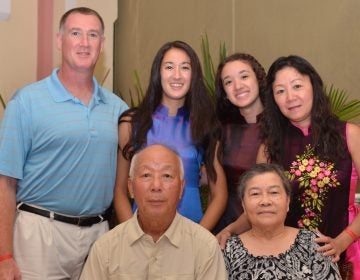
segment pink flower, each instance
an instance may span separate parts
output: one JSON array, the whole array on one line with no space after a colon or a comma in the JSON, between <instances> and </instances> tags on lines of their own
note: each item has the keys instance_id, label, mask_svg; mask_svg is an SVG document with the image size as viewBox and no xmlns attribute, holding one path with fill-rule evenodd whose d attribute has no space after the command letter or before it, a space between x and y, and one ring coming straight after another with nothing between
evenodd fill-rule
<instances>
[{"instance_id":1,"label":"pink flower","mask_svg":"<svg viewBox=\"0 0 360 280\"><path fill-rule=\"evenodd\" d=\"M315 185L314 184L311 188L313 192L316 192L314 193L318 192L318 187Z\"/></svg>"},{"instance_id":2,"label":"pink flower","mask_svg":"<svg viewBox=\"0 0 360 280\"><path fill-rule=\"evenodd\" d=\"M308 164L312 166L313 165L315 164L315 160L312 158L310 158L308 162Z\"/></svg>"},{"instance_id":3,"label":"pink flower","mask_svg":"<svg viewBox=\"0 0 360 280\"><path fill-rule=\"evenodd\" d=\"M311 172L313 168L311 165L308 165L306 168L307 173L308 172Z\"/></svg>"},{"instance_id":4,"label":"pink flower","mask_svg":"<svg viewBox=\"0 0 360 280\"><path fill-rule=\"evenodd\" d=\"M295 173L295 175L299 177L300 175L301 177L301 173L302 174L300 170L296 170Z\"/></svg>"},{"instance_id":5,"label":"pink flower","mask_svg":"<svg viewBox=\"0 0 360 280\"><path fill-rule=\"evenodd\" d=\"M324 178L324 173L320 172L318 175L318 179L320 179L320 180Z\"/></svg>"},{"instance_id":6,"label":"pink flower","mask_svg":"<svg viewBox=\"0 0 360 280\"><path fill-rule=\"evenodd\" d=\"M325 163L321 162L319 164L320 167L324 167L325 165Z\"/></svg>"},{"instance_id":7,"label":"pink flower","mask_svg":"<svg viewBox=\"0 0 360 280\"><path fill-rule=\"evenodd\" d=\"M331 171L329 170L325 170L325 173L324 171L325 176L329 176L331 173Z\"/></svg>"},{"instance_id":8,"label":"pink flower","mask_svg":"<svg viewBox=\"0 0 360 280\"><path fill-rule=\"evenodd\" d=\"M311 179L310 181L311 185L316 186L317 184L317 180L315 179Z\"/></svg>"},{"instance_id":9,"label":"pink flower","mask_svg":"<svg viewBox=\"0 0 360 280\"><path fill-rule=\"evenodd\" d=\"M295 169L290 169L290 173L295 173Z\"/></svg>"}]
</instances>

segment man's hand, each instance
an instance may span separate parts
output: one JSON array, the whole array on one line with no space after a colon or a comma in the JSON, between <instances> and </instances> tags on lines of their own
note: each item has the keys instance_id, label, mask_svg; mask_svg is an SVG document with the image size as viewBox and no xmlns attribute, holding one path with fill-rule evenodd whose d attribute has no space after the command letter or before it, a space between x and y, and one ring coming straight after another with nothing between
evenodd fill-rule
<instances>
[{"instance_id":1,"label":"man's hand","mask_svg":"<svg viewBox=\"0 0 360 280\"><path fill-rule=\"evenodd\" d=\"M14 259L9 259L0 262L0 280L21 280L21 276L20 271L17 266L16 261L15 263Z\"/></svg>"}]
</instances>

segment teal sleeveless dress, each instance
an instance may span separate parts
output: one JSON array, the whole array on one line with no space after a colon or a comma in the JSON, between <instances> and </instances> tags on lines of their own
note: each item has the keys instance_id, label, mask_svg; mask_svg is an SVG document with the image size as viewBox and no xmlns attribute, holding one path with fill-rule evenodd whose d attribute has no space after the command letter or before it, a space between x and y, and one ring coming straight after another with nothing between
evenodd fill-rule
<instances>
[{"instance_id":1,"label":"teal sleeveless dress","mask_svg":"<svg viewBox=\"0 0 360 280\"><path fill-rule=\"evenodd\" d=\"M176 116L168 116L168 108L161 104L160 104L153 114L153 124L147 135L147 141L146 145L158 144L162 144L176 151L180 156L184 165L185 185L183 195L178 207L178 212L182 215L192 220L198 224L202 218L203 214L200 197L199 183L200 181L200 169L203 163L204 153L203 147L198 147L193 143L191 135L189 112L185 107L179 108Z\"/></svg>"}]
</instances>

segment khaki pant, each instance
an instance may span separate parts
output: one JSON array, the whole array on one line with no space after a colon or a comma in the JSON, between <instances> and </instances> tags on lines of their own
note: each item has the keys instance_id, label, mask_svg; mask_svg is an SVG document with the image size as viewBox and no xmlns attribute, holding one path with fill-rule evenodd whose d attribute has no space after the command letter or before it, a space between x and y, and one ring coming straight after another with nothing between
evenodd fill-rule
<instances>
[{"instance_id":1,"label":"khaki pant","mask_svg":"<svg viewBox=\"0 0 360 280\"><path fill-rule=\"evenodd\" d=\"M14 230L14 257L19 267L22 276L22 280L44 280L67 279L78 279L90 248L94 241L98 239L103 234L108 231L108 224L106 221L89 227L81 227L57 221L31 213L20 210L17 215Z\"/></svg>"}]
</instances>

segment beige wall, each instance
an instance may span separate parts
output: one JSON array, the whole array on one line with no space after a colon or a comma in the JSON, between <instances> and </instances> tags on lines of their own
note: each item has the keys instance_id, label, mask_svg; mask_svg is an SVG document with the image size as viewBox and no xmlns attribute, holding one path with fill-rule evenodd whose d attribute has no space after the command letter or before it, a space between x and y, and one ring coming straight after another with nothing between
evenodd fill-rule
<instances>
[{"instance_id":1,"label":"beige wall","mask_svg":"<svg viewBox=\"0 0 360 280\"><path fill-rule=\"evenodd\" d=\"M219 40L225 41L229 52L239 51L251 53L268 69L272 61L281 55L296 54L301 55L308 59L320 73L326 84L333 84L337 87L347 90L352 98L360 98L360 34L359 30L360 8L360 1L356 0L341 1L335 0L305 0L301 1L281 0L258 0L254 1L244 0L182 0L181 2L173 0L155 0L151 1L135 0L118 0L119 17L116 27L115 42L116 46L114 59L116 76L114 83L114 89L128 95L129 88L133 89L134 78L132 73L136 68L141 75L142 83L146 85L152 60L157 49L166 41L178 39L184 40L191 44L200 54L200 36L207 31L213 52L213 56L217 58Z\"/></svg>"},{"instance_id":2,"label":"beige wall","mask_svg":"<svg viewBox=\"0 0 360 280\"><path fill-rule=\"evenodd\" d=\"M12 0L11 5L11 14L9 19L5 21L0 21L0 35L1 39L0 50L0 92L4 97L7 102L15 91L15 90L29 83L36 81L37 45L37 0ZM110 69L110 73L105 81L104 86L111 90L113 83L112 77L113 65L113 24L117 16L117 0L106 0L106 2L95 0L78 0L73 2L78 6L85 6L93 8L99 12L103 18L105 23L105 32L106 42L104 51L95 70L95 74L100 83L103 79L107 70ZM61 16L65 10L65 0L54 0L54 38L53 42L55 43L55 35L58 29L58 23ZM60 56L55 44L51 47L54 49L54 67L60 64ZM0 105L0 119L3 113Z\"/></svg>"},{"instance_id":3,"label":"beige wall","mask_svg":"<svg viewBox=\"0 0 360 280\"><path fill-rule=\"evenodd\" d=\"M322 0L318 1L304 0L299 2L284 0L273 0L269 1L237 1L236 9L239 13L235 20L237 29L236 43L237 49L251 52L268 68L272 61L281 55L298 54L308 59L319 72L326 84L333 84L337 87L347 90L353 98L360 98L360 73L359 69L360 61L360 34L359 30L360 8L360 1L354 0L343 1L329 0ZM261 2L263 8L259 7Z\"/></svg>"},{"instance_id":4,"label":"beige wall","mask_svg":"<svg viewBox=\"0 0 360 280\"><path fill-rule=\"evenodd\" d=\"M13 0L11 3L11 13L9 19L5 21L0 21L0 35L1 39L0 50L0 93L4 96L5 100L8 100L16 89L26 84L33 82L36 78L36 55L37 51L36 47L37 41L37 0L28 0L24 1L20 0ZM0 114L2 114L2 109L0 105Z\"/></svg>"}]
</instances>

